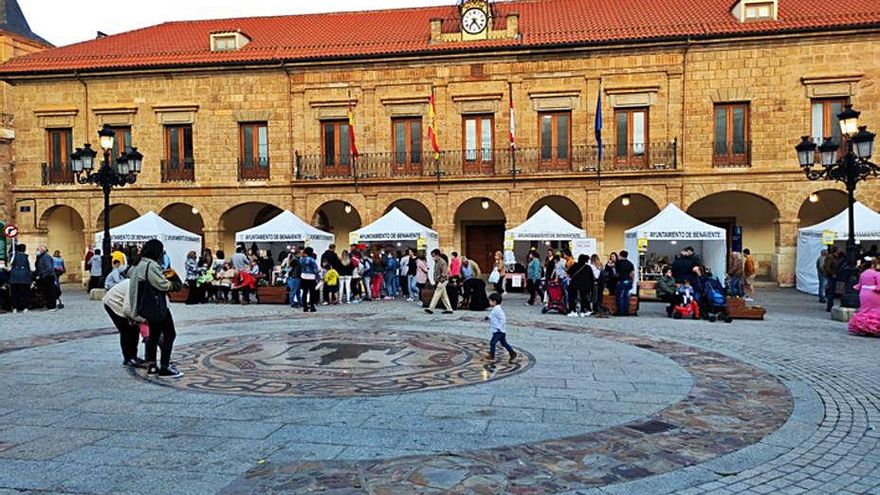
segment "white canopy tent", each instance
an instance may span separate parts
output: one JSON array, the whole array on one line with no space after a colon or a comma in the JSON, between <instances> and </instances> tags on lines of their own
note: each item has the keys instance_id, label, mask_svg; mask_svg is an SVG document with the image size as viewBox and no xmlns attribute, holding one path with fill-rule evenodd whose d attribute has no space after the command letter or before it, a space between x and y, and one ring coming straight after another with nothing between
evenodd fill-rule
<instances>
[{"instance_id":1,"label":"white canopy tent","mask_svg":"<svg viewBox=\"0 0 880 495\"><path fill-rule=\"evenodd\" d=\"M625 232L625 247L630 254L630 259L637 268L637 277L639 272L638 239L648 239L648 252L661 256L667 256L671 262L684 247L690 246L702 257L704 265L712 271L713 275L723 282L725 278L727 257L726 230L703 222L689 215L673 204L669 205L654 217L646 222L630 229Z\"/></svg>"},{"instance_id":2,"label":"white canopy tent","mask_svg":"<svg viewBox=\"0 0 880 495\"><path fill-rule=\"evenodd\" d=\"M153 211L149 211L138 218L110 230L111 244L142 244L151 239L159 239L164 245L166 253L171 258L171 266L183 278L185 274L185 260L189 251L200 253L202 245L202 237L178 227L161 217ZM104 232L98 232L95 236L95 246L102 246Z\"/></svg>"},{"instance_id":3,"label":"white canopy tent","mask_svg":"<svg viewBox=\"0 0 880 495\"><path fill-rule=\"evenodd\" d=\"M798 290L809 293L816 294L818 290L818 278L816 266L816 261L822 250L826 248L823 242L823 233L829 231L833 234L835 243L842 247L849 234L848 221L848 210L844 210L836 216L812 226L799 229L797 249L796 272L796 286ZM854 207L855 239L860 242L875 241L880 242L880 214L867 207L859 202L855 202Z\"/></svg>"},{"instance_id":4,"label":"white canopy tent","mask_svg":"<svg viewBox=\"0 0 880 495\"><path fill-rule=\"evenodd\" d=\"M300 244L312 247L320 256L334 241L334 236L308 224L291 212L286 210L270 220L258 226L236 233L235 239L237 243L257 243L260 248L273 250L276 254L292 244Z\"/></svg>"},{"instance_id":5,"label":"white canopy tent","mask_svg":"<svg viewBox=\"0 0 880 495\"><path fill-rule=\"evenodd\" d=\"M395 207L376 221L351 233L350 238L351 244L362 243L394 243L398 242L410 244L412 248L418 248L418 239L423 238L426 245L425 249L428 254L427 261L432 275L433 273L433 262L430 252L434 249L439 248L439 233L417 222Z\"/></svg>"},{"instance_id":6,"label":"white canopy tent","mask_svg":"<svg viewBox=\"0 0 880 495\"><path fill-rule=\"evenodd\" d=\"M527 255L528 247L525 243L517 241L572 241L576 239L585 239L587 235L584 229L574 226L558 214L549 206L545 205L522 224L505 232L505 239L514 241L514 251L516 259L523 260Z\"/></svg>"}]
</instances>

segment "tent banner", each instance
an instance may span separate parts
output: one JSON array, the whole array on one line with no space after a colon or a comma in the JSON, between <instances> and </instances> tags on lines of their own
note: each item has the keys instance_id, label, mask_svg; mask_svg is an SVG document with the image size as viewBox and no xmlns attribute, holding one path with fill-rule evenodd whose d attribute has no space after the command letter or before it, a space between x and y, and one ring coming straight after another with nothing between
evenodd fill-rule
<instances>
[{"instance_id":1,"label":"tent banner","mask_svg":"<svg viewBox=\"0 0 880 495\"><path fill-rule=\"evenodd\" d=\"M658 240L724 240L725 236L724 231L705 231L683 230L677 231L642 231L638 233L639 237L647 239Z\"/></svg>"},{"instance_id":2,"label":"tent banner","mask_svg":"<svg viewBox=\"0 0 880 495\"><path fill-rule=\"evenodd\" d=\"M304 240L303 234L299 233L282 234L264 233L263 234L257 233L255 234L246 234L237 236L236 242L300 242Z\"/></svg>"},{"instance_id":3,"label":"tent banner","mask_svg":"<svg viewBox=\"0 0 880 495\"><path fill-rule=\"evenodd\" d=\"M423 233L415 232L390 232L386 233L376 233L360 234L360 241L369 242L394 241L403 240L416 240L423 235Z\"/></svg>"},{"instance_id":4,"label":"tent banner","mask_svg":"<svg viewBox=\"0 0 880 495\"><path fill-rule=\"evenodd\" d=\"M526 232L518 233L514 232L512 238L515 240L572 240L580 238L582 234L574 233L546 232Z\"/></svg>"}]
</instances>

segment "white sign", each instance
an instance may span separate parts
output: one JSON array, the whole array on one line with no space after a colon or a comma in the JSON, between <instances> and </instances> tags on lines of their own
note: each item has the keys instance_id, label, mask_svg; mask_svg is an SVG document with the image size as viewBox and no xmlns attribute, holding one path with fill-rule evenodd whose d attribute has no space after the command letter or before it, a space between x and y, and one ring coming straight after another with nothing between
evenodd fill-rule
<instances>
[{"instance_id":1,"label":"white sign","mask_svg":"<svg viewBox=\"0 0 880 495\"><path fill-rule=\"evenodd\" d=\"M572 240L570 244L572 255L576 260L582 253L590 256L597 253L596 242L596 238L578 238Z\"/></svg>"},{"instance_id":2,"label":"white sign","mask_svg":"<svg viewBox=\"0 0 880 495\"><path fill-rule=\"evenodd\" d=\"M503 260L504 258L504 264L507 265L512 265L516 264L516 259L515 254L514 252L509 250L505 250Z\"/></svg>"}]
</instances>

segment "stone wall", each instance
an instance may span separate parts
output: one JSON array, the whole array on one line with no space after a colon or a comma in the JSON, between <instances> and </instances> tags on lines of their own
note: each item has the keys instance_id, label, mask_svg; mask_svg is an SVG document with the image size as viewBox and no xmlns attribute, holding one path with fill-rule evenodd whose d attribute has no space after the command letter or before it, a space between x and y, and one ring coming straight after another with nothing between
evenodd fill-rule
<instances>
[{"instance_id":1,"label":"stone wall","mask_svg":"<svg viewBox=\"0 0 880 495\"><path fill-rule=\"evenodd\" d=\"M141 213L181 203L195 207L203 219L206 247L229 247L233 233L227 232L224 214L238 205L255 202L271 204L311 220L323 205L336 201L351 204L364 225L380 217L395 200L409 197L427 206L445 249L464 249L460 218L469 201L487 197L504 213L491 219L509 228L523 222L535 202L552 195L568 198L591 236L597 237L602 253L620 245L619 239L605 239L608 206L625 194L646 196L649 207L662 208L671 201L686 209L708 196L734 191L750 193L744 196L722 196L712 215L741 218L750 211L771 211L769 218L749 218L763 270L782 283L792 282L799 209L811 192L840 186L807 182L799 170L793 148L800 136L810 132L810 96L848 96L863 113L863 122L876 130L880 125L880 68L869 63L880 55L880 35L872 33L815 36L791 36L755 41L730 41L682 45L510 55L476 56L472 58L298 65L240 70L211 70L21 81L16 88L16 142L15 197L35 197L41 219L52 206L67 205L82 217L86 244L94 231L103 205L95 188L70 185L41 186L41 166L46 161L45 128L55 126L72 126L75 144L90 141L97 147L96 130L104 123L133 126L133 143L145 155L144 170L136 185L114 190L112 202L129 204ZM321 154L321 119L346 117L349 101L354 105L358 146L362 154L391 150L391 117L422 115L424 135L427 130L427 103L433 89L437 104L437 128L443 150L462 149L462 113L493 113L495 147L506 147L509 126L508 97L512 90L516 111L517 145L522 149L538 147L538 109L571 109L573 145L592 145L596 99L601 86L603 92L604 140L614 142L614 107L649 105L649 142L679 142L678 171L593 176L567 173L543 177L521 177L514 185L509 176L446 179L438 185L432 178L392 179L361 184L358 191L348 182L297 181L292 174L296 154ZM715 168L712 163L713 103L750 102L751 167ZM185 121L193 123L195 183L161 183L158 164L164 156L163 121ZM238 122L268 121L271 168L270 180L239 182L236 171L239 145ZM871 182L860 187L858 198L877 209L879 188ZM43 239L49 236L46 222L26 235ZM340 245L347 243L346 232L338 231ZM614 236L627 225L614 225Z\"/></svg>"}]
</instances>

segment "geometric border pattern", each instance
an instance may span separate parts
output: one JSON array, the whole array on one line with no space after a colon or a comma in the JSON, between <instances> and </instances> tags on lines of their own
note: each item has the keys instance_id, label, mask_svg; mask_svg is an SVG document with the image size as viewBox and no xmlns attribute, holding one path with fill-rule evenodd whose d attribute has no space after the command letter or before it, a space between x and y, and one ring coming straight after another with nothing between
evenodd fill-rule
<instances>
[{"instance_id":1,"label":"geometric border pattern","mask_svg":"<svg viewBox=\"0 0 880 495\"><path fill-rule=\"evenodd\" d=\"M299 492L456 494L479 493L547 494L582 490L679 470L744 448L759 441L783 425L792 412L794 401L788 388L770 373L731 357L676 342L597 329L558 325L548 330L585 334L650 350L671 359L690 373L694 384L687 397L648 418L595 432L552 440L444 455L413 456L369 461L329 461L268 463L253 469L220 492L226 494ZM539 321L529 327L542 328Z\"/></svg>"}]
</instances>

